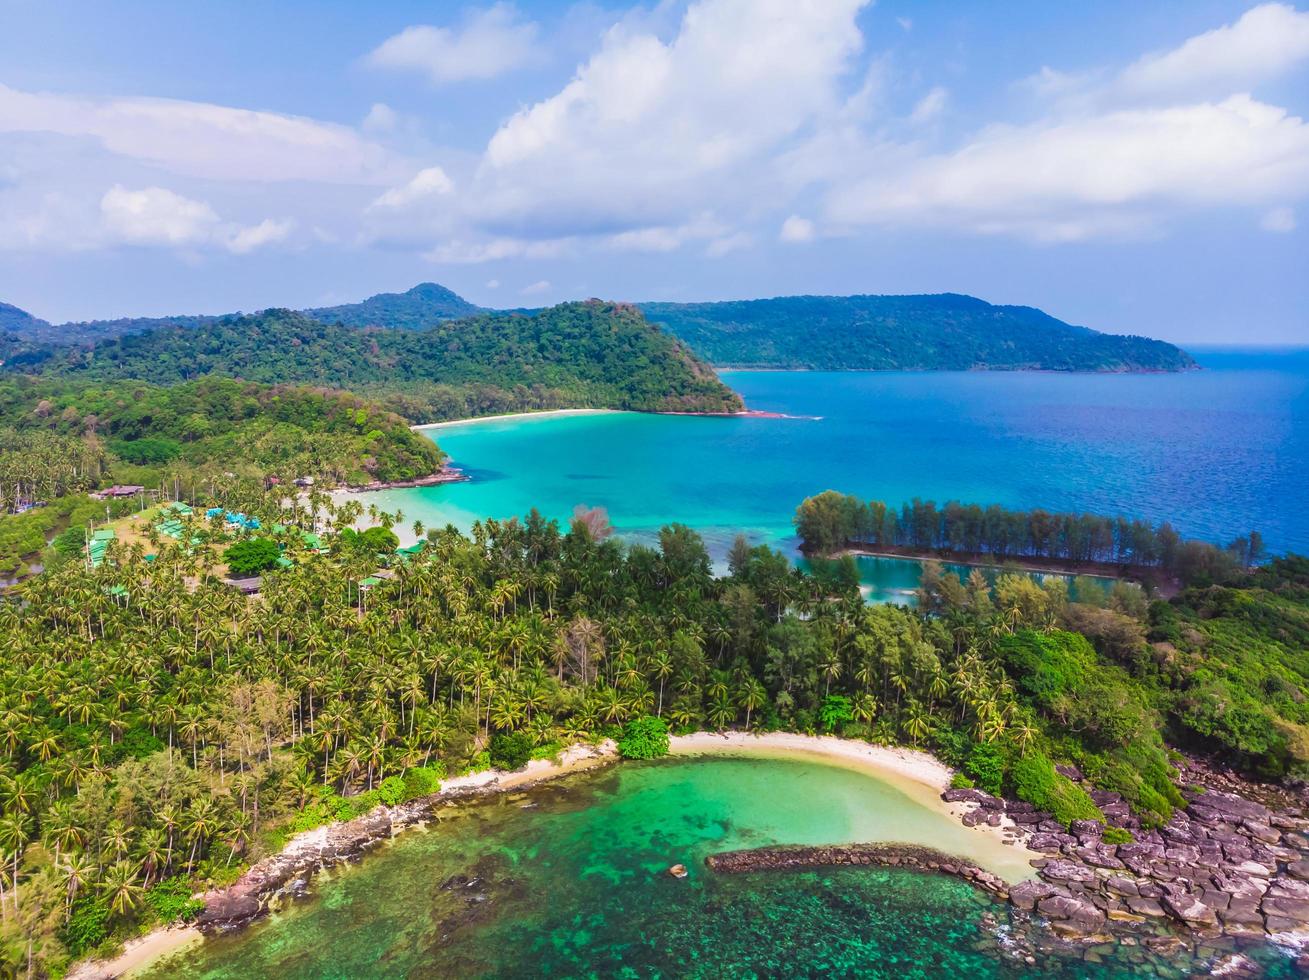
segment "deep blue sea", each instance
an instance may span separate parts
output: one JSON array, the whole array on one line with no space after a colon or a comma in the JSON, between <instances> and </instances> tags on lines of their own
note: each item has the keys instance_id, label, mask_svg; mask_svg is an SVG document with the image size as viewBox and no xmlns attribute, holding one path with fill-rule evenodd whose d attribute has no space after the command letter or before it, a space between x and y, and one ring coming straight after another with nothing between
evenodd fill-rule
<instances>
[{"instance_id":1,"label":"deep blue sea","mask_svg":"<svg viewBox=\"0 0 1309 980\"><path fill-rule=\"evenodd\" d=\"M567 518L577 504L606 507L617 530L639 538L674 520L698 528L720 554L737 531L782 547L794 546L791 517L803 498L829 488L896 503L918 498L1104 513L1172 522L1183 534L1222 543L1257 528L1273 550L1309 552L1309 352L1199 352L1205 370L1169 375L1104 375L1012 372L916 373L723 372L723 379L741 393L750 407L803 418L703 418L622 413L496 420L437 428L428 433L474 478L470 483L381 493L375 502L431 526L522 514L534 505L549 517Z\"/></svg>"}]
</instances>

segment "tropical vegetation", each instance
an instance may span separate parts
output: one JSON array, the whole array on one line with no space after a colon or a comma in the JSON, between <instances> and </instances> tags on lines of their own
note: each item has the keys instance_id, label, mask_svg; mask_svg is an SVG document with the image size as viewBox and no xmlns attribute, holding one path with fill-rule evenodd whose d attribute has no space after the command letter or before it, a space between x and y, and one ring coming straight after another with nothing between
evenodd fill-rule
<instances>
[{"instance_id":1,"label":"tropical vegetation","mask_svg":"<svg viewBox=\"0 0 1309 980\"><path fill-rule=\"evenodd\" d=\"M40 363L20 366L48 377L103 384L133 380L172 385L218 374L264 384L306 384L398 397L391 403L412 421L429 421L505 408L597 407L651 411L737 411L741 399L678 341L647 322L634 306L591 300L528 313L489 313L412 330L380 330L325 323L301 313L275 309L251 316L229 316L195 325L163 327L102 341L89 348L64 346Z\"/></svg>"},{"instance_id":2,"label":"tropical vegetation","mask_svg":"<svg viewBox=\"0 0 1309 980\"><path fill-rule=\"evenodd\" d=\"M927 574L919 609L864 605L849 559L801 574L782 553L736 541L725 577L715 578L701 537L679 524L663 528L656 546L617 543L597 514L580 514L567 529L539 516L426 532L424 548L378 555L395 538L344 534L360 515L316 493L308 504L250 483L224 500L261 519L286 561L264 573L262 591L251 599L223 584L217 543L243 537L193 511L177 538L112 544L99 568L68 561L21 585L0 608L8 655L0 664L0 919L5 970L57 971L67 959L168 917L188 914L191 893L224 882L296 831L436 789L440 776L498 762L509 765L575 740L612 736L633 756L658 755L667 729L728 728L824 731L931 748L981 786L1020 794L1064 819L1098 819L1096 806L1052 767L1074 761L1098 786L1122 792L1145 823L1163 823L1179 800L1161 733L1188 746L1223 750L1255 772L1307 774L1309 562L1282 558L1227 585L1188 589L1174 602L1150 602L1134 587L1087 592L1093 604L1071 601L1062 583L1003 573L991 587L979 573L952 591ZM322 552L294 527L316 513L328 527Z\"/></svg>"},{"instance_id":3,"label":"tropical vegetation","mask_svg":"<svg viewBox=\"0 0 1309 980\"><path fill-rule=\"evenodd\" d=\"M1195 368L1193 358L1172 344L1141 337L1108 334L1068 324L1032 307L993 305L967 295L944 294L895 296L798 296L722 302L640 304L647 317L690 345L701 356L718 366L830 370L944 370L1175 371Z\"/></svg>"}]
</instances>

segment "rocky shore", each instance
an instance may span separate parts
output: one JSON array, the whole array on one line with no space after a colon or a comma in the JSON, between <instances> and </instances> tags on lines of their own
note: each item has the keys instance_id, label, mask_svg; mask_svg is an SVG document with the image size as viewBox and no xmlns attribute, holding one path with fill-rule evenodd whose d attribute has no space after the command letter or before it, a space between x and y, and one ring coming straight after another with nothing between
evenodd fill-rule
<instances>
[{"instance_id":1,"label":"rocky shore","mask_svg":"<svg viewBox=\"0 0 1309 980\"><path fill-rule=\"evenodd\" d=\"M519 790L563 774L615 761L616 751L612 741L595 746L580 744L565 750L558 765L541 761L530 762L526 769L515 773L489 773L449 781L439 793L392 807L380 806L353 820L330 824L297 836L280 852L253 865L235 884L204 896L205 907L194 924L205 934L239 929L270 910L280 899L297 897L307 891L312 876L320 870L361 859L366 852L406 828L417 826L431 819L436 810L472 798Z\"/></svg>"},{"instance_id":2,"label":"rocky shore","mask_svg":"<svg viewBox=\"0 0 1309 980\"><path fill-rule=\"evenodd\" d=\"M469 481L470 477L455 466L446 465L434 473L408 480L388 481L374 481L360 485L350 485L343 488L347 492L365 492L391 489L414 488Z\"/></svg>"},{"instance_id":3,"label":"rocky shore","mask_svg":"<svg viewBox=\"0 0 1309 980\"><path fill-rule=\"evenodd\" d=\"M976 789L951 789L942 794L944 800L973 806L963 817L965 823L999 823L1002 814L1014 823L1005 833L1046 856L1032 861L1038 876L1009 888L1008 899L1016 908L1040 915L1063 937L1100 937L1115 924L1165 923L1176 929L1205 936L1259 937L1297 946L1309 939L1309 825L1298 806L1279 811L1232 792L1196 786L1184 794L1189 803L1158 829L1144 829L1117 793L1090 791L1111 826L1132 832L1133 842L1115 844L1104 841L1105 825L1092 821L1076 821L1067 829L1028 803L998 798ZM1080 779L1075 769L1064 773Z\"/></svg>"},{"instance_id":4,"label":"rocky shore","mask_svg":"<svg viewBox=\"0 0 1309 980\"><path fill-rule=\"evenodd\" d=\"M1009 886L1000 877L963 860L926 847L891 843L820 846L788 846L768 847L722 852L706 857L706 865L713 871L730 874L772 870L801 870L819 867L850 866L898 867L941 873L958 877L1002 898L1008 898Z\"/></svg>"}]
</instances>

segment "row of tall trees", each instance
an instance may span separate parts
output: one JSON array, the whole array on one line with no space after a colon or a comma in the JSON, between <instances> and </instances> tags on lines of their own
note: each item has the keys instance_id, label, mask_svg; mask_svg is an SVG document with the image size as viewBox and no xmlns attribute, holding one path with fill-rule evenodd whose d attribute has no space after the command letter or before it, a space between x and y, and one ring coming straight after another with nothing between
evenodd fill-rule
<instances>
[{"instance_id":1,"label":"row of tall trees","mask_svg":"<svg viewBox=\"0 0 1309 980\"><path fill-rule=\"evenodd\" d=\"M1189 579L1203 575L1216 580L1256 564L1263 556L1263 543L1258 531L1239 538L1224 548L1182 538L1167 521L1155 526L1141 520L1081 513L1057 513L1041 509L1021 510L951 501L942 506L916 498L898 508L876 500L865 501L850 495L827 491L803 501L793 519L805 552L823 554L847 547L900 548L916 551L986 555L1000 561L1024 558L1057 559L1075 563L1100 563L1160 569Z\"/></svg>"}]
</instances>

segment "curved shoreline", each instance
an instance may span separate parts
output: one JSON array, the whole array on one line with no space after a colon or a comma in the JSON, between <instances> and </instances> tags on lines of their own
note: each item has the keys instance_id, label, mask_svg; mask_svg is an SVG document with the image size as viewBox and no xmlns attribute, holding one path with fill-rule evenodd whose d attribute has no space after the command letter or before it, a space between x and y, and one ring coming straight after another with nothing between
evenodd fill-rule
<instances>
[{"instance_id":1,"label":"curved shoreline","mask_svg":"<svg viewBox=\"0 0 1309 980\"><path fill-rule=\"evenodd\" d=\"M266 913L274 900L320 870L359 859L368 849L408 828L422 826L438 806L522 788L618 761L617 747L611 740L597 745L580 743L563 750L557 762L536 759L517 772L489 770L443 781L439 793L390 808L380 806L359 818L323 826L294 836L281 851L256 863L233 885L205 895L206 909L194 925L162 927L127 942L120 954L108 961L87 960L73 966L67 980L108 980L133 972L214 932L240 929ZM891 785L930 810L959 821L967 807L941 799L941 792L948 786L952 771L929 753L906 748L894 748L834 737L775 732L762 734L700 732L670 738L670 755L680 757L727 754L782 759L799 759L848 767ZM1013 825L1007 821L1005 827L974 826L978 848L974 853L950 856L956 860L972 862L1010 885L1033 875L1027 860L1041 856L1019 842L1001 838ZM908 840L901 845L919 846Z\"/></svg>"},{"instance_id":2,"label":"curved shoreline","mask_svg":"<svg viewBox=\"0 0 1309 980\"><path fill-rule=\"evenodd\" d=\"M518 412L489 415L412 425L411 430L420 432L432 430L490 422L525 419L612 414L621 414L622 410L606 409L575 408L571 409L562 409Z\"/></svg>"},{"instance_id":3,"label":"curved shoreline","mask_svg":"<svg viewBox=\"0 0 1309 980\"><path fill-rule=\"evenodd\" d=\"M1041 853L1029 849L1018 839L1018 826L1005 816L996 827L983 823L969 827L961 820L970 808L961 803L942 800L942 794L948 787L954 771L929 753L909 748L883 746L857 740L782 732L756 734L742 732L698 733L670 738L671 755L730 754L777 758L802 759L851 768L890 785L930 811L943 814L975 837L975 846L967 853L953 856L979 864L1011 884L1031 878L1035 873L1029 861L1042 857ZM900 843L918 846L917 841L907 840Z\"/></svg>"}]
</instances>

